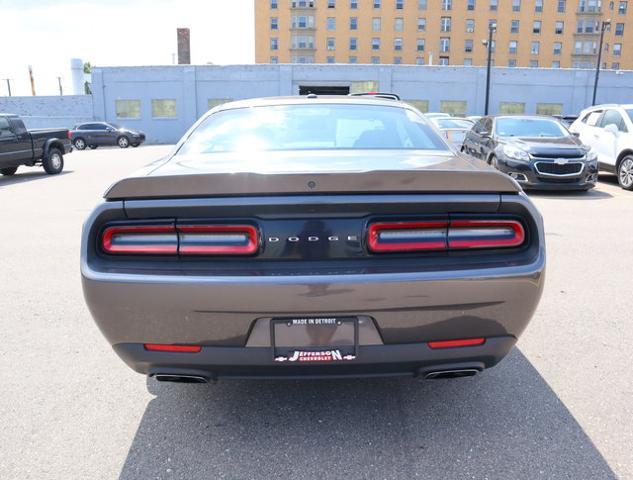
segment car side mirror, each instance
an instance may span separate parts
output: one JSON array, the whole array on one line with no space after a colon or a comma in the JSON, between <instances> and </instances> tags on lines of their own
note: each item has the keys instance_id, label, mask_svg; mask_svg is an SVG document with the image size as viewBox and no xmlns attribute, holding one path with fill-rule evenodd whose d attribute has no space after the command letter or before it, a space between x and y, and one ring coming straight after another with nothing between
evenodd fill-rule
<instances>
[{"instance_id":1,"label":"car side mirror","mask_svg":"<svg viewBox=\"0 0 633 480\"><path fill-rule=\"evenodd\" d=\"M620 132L619 131L618 127L614 124L609 124L604 127L604 130L613 134L616 135Z\"/></svg>"}]
</instances>

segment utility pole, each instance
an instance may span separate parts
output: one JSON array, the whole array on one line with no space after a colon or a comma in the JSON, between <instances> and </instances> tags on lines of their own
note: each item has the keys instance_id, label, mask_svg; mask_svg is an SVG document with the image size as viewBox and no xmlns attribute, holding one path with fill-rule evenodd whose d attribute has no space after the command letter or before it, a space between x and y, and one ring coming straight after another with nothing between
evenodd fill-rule
<instances>
[{"instance_id":1,"label":"utility pole","mask_svg":"<svg viewBox=\"0 0 633 480\"><path fill-rule=\"evenodd\" d=\"M34 79L33 74L32 66L30 65L29 64L28 69L31 87L32 95L35 96L36 96Z\"/></svg>"},{"instance_id":2,"label":"utility pole","mask_svg":"<svg viewBox=\"0 0 633 480\"><path fill-rule=\"evenodd\" d=\"M10 97L12 96L10 80L9 78L5 78L4 80L5 80L7 85L8 95Z\"/></svg>"},{"instance_id":3,"label":"utility pole","mask_svg":"<svg viewBox=\"0 0 633 480\"><path fill-rule=\"evenodd\" d=\"M492 49L493 35L496 30L496 23L489 23L489 32L488 39L486 43L487 47L487 67L486 80L485 103L485 108L484 115L488 115L489 111L490 85L491 74L492 58Z\"/></svg>"},{"instance_id":4,"label":"utility pole","mask_svg":"<svg viewBox=\"0 0 633 480\"><path fill-rule=\"evenodd\" d=\"M601 66L601 61L603 46L604 34L606 29L610 27L611 20L607 19L606 21L602 21L601 28L599 45L598 56L595 75L593 93L592 102L592 106L596 104L597 91Z\"/></svg>"},{"instance_id":5,"label":"utility pole","mask_svg":"<svg viewBox=\"0 0 633 480\"><path fill-rule=\"evenodd\" d=\"M60 96L63 96L63 90L61 81L61 77L59 76L56 78L58 79L59 93Z\"/></svg>"}]
</instances>

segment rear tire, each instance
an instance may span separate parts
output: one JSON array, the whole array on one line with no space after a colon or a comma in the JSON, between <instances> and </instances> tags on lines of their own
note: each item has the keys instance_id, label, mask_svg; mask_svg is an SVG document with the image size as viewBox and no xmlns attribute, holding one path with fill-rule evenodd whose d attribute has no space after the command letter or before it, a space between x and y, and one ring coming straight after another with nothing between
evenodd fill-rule
<instances>
[{"instance_id":1,"label":"rear tire","mask_svg":"<svg viewBox=\"0 0 633 480\"><path fill-rule=\"evenodd\" d=\"M620 186L624 189L629 191L633 190L633 155L626 155L621 161L618 166L617 173L618 181Z\"/></svg>"},{"instance_id":2,"label":"rear tire","mask_svg":"<svg viewBox=\"0 0 633 480\"><path fill-rule=\"evenodd\" d=\"M79 137L80 138L76 138L73 142L74 147L78 150L84 150L86 147L86 143L84 139Z\"/></svg>"},{"instance_id":3,"label":"rear tire","mask_svg":"<svg viewBox=\"0 0 633 480\"><path fill-rule=\"evenodd\" d=\"M15 174L18 169L18 167L7 167L9 168L4 168L0 169L0 173L5 176L11 176Z\"/></svg>"},{"instance_id":4,"label":"rear tire","mask_svg":"<svg viewBox=\"0 0 633 480\"><path fill-rule=\"evenodd\" d=\"M128 138L124 136L120 136L117 140L117 145L121 148L129 148L127 147L131 144L130 143Z\"/></svg>"},{"instance_id":5,"label":"rear tire","mask_svg":"<svg viewBox=\"0 0 633 480\"><path fill-rule=\"evenodd\" d=\"M43 160L42 164L44 169L46 173L52 175L61 173L63 169L64 163L63 156L60 150L56 148L51 148L48 152L47 156Z\"/></svg>"}]
</instances>

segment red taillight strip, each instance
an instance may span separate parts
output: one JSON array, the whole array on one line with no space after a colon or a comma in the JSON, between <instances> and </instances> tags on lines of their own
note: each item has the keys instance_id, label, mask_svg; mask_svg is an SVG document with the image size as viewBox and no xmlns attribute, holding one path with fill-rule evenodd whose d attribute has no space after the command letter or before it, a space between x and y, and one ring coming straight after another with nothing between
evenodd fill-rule
<instances>
[{"instance_id":1,"label":"red taillight strip","mask_svg":"<svg viewBox=\"0 0 633 480\"><path fill-rule=\"evenodd\" d=\"M448 221L442 220L430 220L428 221L378 222L369 225L368 234L368 246L371 251L376 252L401 252L410 251L441 250L446 249L447 245L446 240L446 229L448 225ZM441 238L433 238L428 240L406 241L394 243L381 242L380 234L383 232L391 232L406 231L409 230L428 230L429 234L435 231L441 231Z\"/></svg>"},{"instance_id":2,"label":"red taillight strip","mask_svg":"<svg viewBox=\"0 0 633 480\"><path fill-rule=\"evenodd\" d=\"M144 344L144 348L149 351L173 352L192 353L199 353L202 347L197 345L181 345L159 344Z\"/></svg>"},{"instance_id":3,"label":"red taillight strip","mask_svg":"<svg viewBox=\"0 0 633 480\"><path fill-rule=\"evenodd\" d=\"M484 220L475 219L471 220L451 220L448 232L448 249L492 248L511 247L521 246L525 239L525 232L524 228L520 222L515 220ZM507 238L486 238L486 230L493 228L504 228L511 229L513 235ZM451 235L461 230L470 230L472 233L471 238L451 238Z\"/></svg>"},{"instance_id":4,"label":"red taillight strip","mask_svg":"<svg viewBox=\"0 0 633 480\"><path fill-rule=\"evenodd\" d=\"M178 225L177 228L180 238L179 253L183 255L251 255L256 253L259 248L259 237L257 228L251 225L216 224L214 225ZM225 234L242 234L245 239L245 243L237 245L187 244L188 241L194 239L196 235L202 236L205 234L214 234L218 235Z\"/></svg>"},{"instance_id":5,"label":"red taillight strip","mask_svg":"<svg viewBox=\"0 0 633 480\"><path fill-rule=\"evenodd\" d=\"M461 347L476 346L481 345L485 343L485 337L477 337L479 338L461 339L449 340L435 341L431 341L427 343L431 349L435 349L454 348Z\"/></svg>"},{"instance_id":6,"label":"red taillight strip","mask_svg":"<svg viewBox=\"0 0 633 480\"><path fill-rule=\"evenodd\" d=\"M112 226L105 229L102 235L102 248L106 253L115 254L131 254L135 253L150 254L176 254L178 250L178 241L174 225L130 225L126 226ZM113 242L113 238L118 235L129 235L130 237L153 234L158 235L162 235L173 234L173 243L155 243L157 244L139 242L138 244L117 244Z\"/></svg>"}]
</instances>

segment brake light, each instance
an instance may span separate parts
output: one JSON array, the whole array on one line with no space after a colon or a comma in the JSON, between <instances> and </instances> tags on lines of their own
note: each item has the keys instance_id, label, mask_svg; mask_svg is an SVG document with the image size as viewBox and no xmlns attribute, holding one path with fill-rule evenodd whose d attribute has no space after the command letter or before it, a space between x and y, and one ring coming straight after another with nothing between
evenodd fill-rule
<instances>
[{"instance_id":1,"label":"brake light","mask_svg":"<svg viewBox=\"0 0 633 480\"><path fill-rule=\"evenodd\" d=\"M370 224L368 228L368 249L375 253L428 251L445 251L475 249L518 247L524 243L526 237L524 228L520 221L509 219L458 219L451 220L406 221L398 222L378 222Z\"/></svg>"},{"instance_id":2,"label":"brake light","mask_svg":"<svg viewBox=\"0 0 633 480\"><path fill-rule=\"evenodd\" d=\"M226 225L217 224L213 225L179 225L177 229L179 233L179 253L183 255L253 255L259 248L258 230L252 225Z\"/></svg>"},{"instance_id":3,"label":"brake light","mask_svg":"<svg viewBox=\"0 0 633 480\"><path fill-rule=\"evenodd\" d=\"M481 345L485 343L485 338L481 337L476 338L450 340L434 341L427 342L428 346L432 349L438 349L453 348L473 346L477 346Z\"/></svg>"},{"instance_id":4,"label":"brake light","mask_svg":"<svg viewBox=\"0 0 633 480\"><path fill-rule=\"evenodd\" d=\"M138 225L116 226L107 227L102 234L102 248L104 252L111 254L133 254L137 253L144 254L176 254L178 250L178 237L173 223L168 225Z\"/></svg>"},{"instance_id":5,"label":"brake light","mask_svg":"<svg viewBox=\"0 0 633 480\"><path fill-rule=\"evenodd\" d=\"M71 131L69 129L67 132L67 138L70 140L72 137Z\"/></svg>"},{"instance_id":6,"label":"brake light","mask_svg":"<svg viewBox=\"0 0 633 480\"><path fill-rule=\"evenodd\" d=\"M199 353L201 350L201 346L195 345L181 345L159 344L144 344L144 348L149 351L173 352L190 353Z\"/></svg>"}]
</instances>

